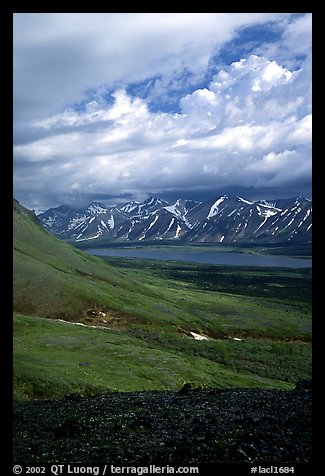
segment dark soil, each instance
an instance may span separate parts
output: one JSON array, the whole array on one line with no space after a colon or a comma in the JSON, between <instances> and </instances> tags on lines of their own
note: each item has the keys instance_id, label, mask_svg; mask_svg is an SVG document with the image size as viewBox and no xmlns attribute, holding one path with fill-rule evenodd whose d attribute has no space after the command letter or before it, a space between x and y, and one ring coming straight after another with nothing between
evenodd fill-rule
<instances>
[{"instance_id":1,"label":"dark soil","mask_svg":"<svg viewBox=\"0 0 325 476\"><path fill-rule=\"evenodd\" d=\"M125 393L108 393L86 398L75 395L66 395L63 399L54 401L14 401L14 463L83 463L96 464L110 461L116 464L175 464L243 462L248 463L293 463L311 463L311 381L300 381L294 391L250 389L222 390L214 389L191 389L189 384L179 392L167 391L152 391Z\"/></svg>"}]
</instances>

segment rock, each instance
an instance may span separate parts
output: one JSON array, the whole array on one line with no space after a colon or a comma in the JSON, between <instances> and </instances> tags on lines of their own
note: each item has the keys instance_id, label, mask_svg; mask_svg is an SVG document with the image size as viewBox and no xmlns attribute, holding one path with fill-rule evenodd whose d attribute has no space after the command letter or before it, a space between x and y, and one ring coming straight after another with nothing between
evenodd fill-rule
<instances>
[{"instance_id":1,"label":"rock","mask_svg":"<svg viewBox=\"0 0 325 476\"><path fill-rule=\"evenodd\" d=\"M192 389L188 382L178 391L109 392L91 397L84 397L69 393L59 400L30 401L14 400L13 405L13 438L13 459L18 464L68 463L95 464L113 461L118 465L169 465L193 466L197 464L243 462L254 464L268 465L272 460L276 465L291 466L297 463L310 463L312 444L312 394L308 389L312 383L300 382L296 390L262 389Z\"/></svg>"},{"instance_id":2,"label":"rock","mask_svg":"<svg viewBox=\"0 0 325 476\"><path fill-rule=\"evenodd\" d=\"M76 401L80 401L83 397L81 395L73 393L69 394L65 394L62 398L64 400Z\"/></svg>"},{"instance_id":3,"label":"rock","mask_svg":"<svg viewBox=\"0 0 325 476\"><path fill-rule=\"evenodd\" d=\"M190 383L185 383L179 391L178 394L181 395L186 395L190 393L188 392L190 392L192 388Z\"/></svg>"},{"instance_id":4,"label":"rock","mask_svg":"<svg viewBox=\"0 0 325 476\"><path fill-rule=\"evenodd\" d=\"M310 379L301 379L297 381L295 388L296 391L306 390L307 391L311 391L312 389L312 380Z\"/></svg>"}]
</instances>

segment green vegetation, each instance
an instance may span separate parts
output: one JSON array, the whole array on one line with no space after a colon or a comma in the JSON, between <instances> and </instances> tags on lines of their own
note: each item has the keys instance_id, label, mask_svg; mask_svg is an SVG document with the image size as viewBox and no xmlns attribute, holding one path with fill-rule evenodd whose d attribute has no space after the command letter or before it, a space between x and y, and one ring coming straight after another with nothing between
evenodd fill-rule
<instances>
[{"instance_id":1,"label":"green vegetation","mask_svg":"<svg viewBox=\"0 0 325 476\"><path fill-rule=\"evenodd\" d=\"M178 325L182 325L185 329L209 333L220 337L225 334L234 337L267 337L275 339L305 340L310 342L311 334L311 269L291 269L236 267L187 263L106 257L104 260L111 265L123 270L132 278L136 278L146 285L159 290L163 300L152 309L154 315L159 312L165 314L159 317L159 321L171 326L171 330ZM150 326L155 326L153 320Z\"/></svg>"},{"instance_id":2,"label":"green vegetation","mask_svg":"<svg viewBox=\"0 0 325 476\"><path fill-rule=\"evenodd\" d=\"M155 282L152 278L156 279L161 277L165 279L177 281L178 285L185 287L189 286L193 289L215 291L241 295L246 295L258 297L265 297L278 300L296 301L310 305L312 293L311 283L312 271L309 267L298 269L261 267L213 265L171 261L147 260L132 258L102 257L107 263L120 269L128 270L128 275L136 277L141 276L141 281Z\"/></svg>"},{"instance_id":3,"label":"green vegetation","mask_svg":"<svg viewBox=\"0 0 325 476\"><path fill-rule=\"evenodd\" d=\"M132 310L133 293L146 297L152 297L152 291L124 274L105 264L101 259L84 254L70 245L57 239L42 228L32 214L16 203L14 207L13 224L14 246L13 260L14 310L20 313L47 317L62 318L70 320L78 320L88 308L98 307L125 312Z\"/></svg>"},{"instance_id":4,"label":"green vegetation","mask_svg":"<svg viewBox=\"0 0 325 476\"><path fill-rule=\"evenodd\" d=\"M167 262L89 256L47 233L38 223L35 217L16 202L14 206L14 338L14 373L15 395L19 398L54 398L73 392L85 395L111 390L179 389L186 380L195 386L218 387L292 387L297 380L311 376L311 270L213 266L189 263ZM95 328L77 326L70 323L58 322L57 318L86 324ZM191 331L210 339L201 341L192 339Z\"/></svg>"},{"instance_id":5,"label":"green vegetation","mask_svg":"<svg viewBox=\"0 0 325 476\"><path fill-rule=\"evenodd\" d=\"M43 318L14 316L14 372L15 396L21 398L52 398L59 397L66 393L78 393L89 395L105 391L127 391L157 389L179 389L186 380L195 386L214 387L264 387L291 388L298 377L310 375L310 349L308 345L288 343L259 342L252 339L246 342L224 341L199 342L186 337L148 334L133 331L134 335L125 332L84 328ZM287 361L291 362L288 368Z\"/></svg>"}]
</instances>

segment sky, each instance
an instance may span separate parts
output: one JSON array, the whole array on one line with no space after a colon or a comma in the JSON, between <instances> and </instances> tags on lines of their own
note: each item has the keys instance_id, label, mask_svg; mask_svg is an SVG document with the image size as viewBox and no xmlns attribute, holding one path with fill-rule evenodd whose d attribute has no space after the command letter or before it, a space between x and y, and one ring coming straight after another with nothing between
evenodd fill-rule
<instances>
[{"instance_id":1,"label":"sky","mask_svg":"<svg viewBox=\"0 0 325 476\"><path fill-rule=\"evenodd\" d=\"M249 199L287 198L299 195L312 197L312 13L13 13L13 174L14 196L24 205L37 211L61 205L82 206L96 200L106 204L115 204L132 200L142 201L152 195L167 199L186 198L202 200L225 194L242 196Z\"/></svg>"}]
</instances>

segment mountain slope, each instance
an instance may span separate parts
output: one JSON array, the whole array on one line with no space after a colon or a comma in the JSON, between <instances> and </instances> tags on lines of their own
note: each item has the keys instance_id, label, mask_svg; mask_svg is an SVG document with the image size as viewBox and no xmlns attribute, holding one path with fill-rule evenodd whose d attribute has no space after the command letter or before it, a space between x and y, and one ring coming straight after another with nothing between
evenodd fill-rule
<instances>
[{"instance_id":1,"label":"mountain slope","mask_svg":"<svg viewBox=\"0 0 325 476\"><path fill-rule=\"evenodd\" d=\"M39 219L48 230L59 237L70 241L79 242L104 238L108 240L127 241L136 241L162 239L177 239L184 235L189 229L184 216L197 202L185 200L178 200L172 205L165 201L157 198L152 197L141 203L130 202L117 207L108 207L98 202L94 202L84 209L75 209L65 206L50 209L39 215Z\"/></svg>"},{"instance_id":2,"label":"mountain slope","mask_svg":"<svg viewBox=\"0 0 325 476\"><path fill-rule=\"evenodd\" d=\"M178 200L173 204L154 197L148 199L141 203L130 202L118 207L110 207L94 202L84 209L73 209L63 206L50 209L38 216L48 230L64 239L75 242L93 240L118 241L122 242L133 241L174 240L187 242L238 243L311 243L312 225L312 214L311 199L298 197L270 202L263 201L251 202L242 197L223 196L215 197L202 203L189 200Z\"/></svg>"},{"instance_id":3,"label":"mountain slope","mask_svg":"<svg viewBox=\"0 0 325 476\"><path fill-rule=\"evenodd\" d=\"M101 260L83 253L48 233L41 225L35 215L14 201L13 214L13 228L14 246L13 261L14 299L13 306L15 312L48 317L54 317L72 320L80 319L95 309L105 311L110 310L129 313L134 303L133 293L145 298L155 294L147 287L129 278L125 278L122 273L106 264Z\"/></svg>"},{"instance_id":4,"label":"mountain slope","mask_svg":"<svg viewBox=\"0 0 325 476\"><path fill-rule=\"evenodd\" d=\"M287 389L298 378L310 375L310 339L311 325L309 297L292 293L292 285L309 288L310 277L305 271L291 272L278 270L256 273L253 286L271 292L251 295L246 281L247 294L238 295L238 272L235 293L231 286L232 278L226 270L216 277L231 284L220 291L216 285L209 266L200 270L209 276L211 287L207 290L203 280L201 288L196 267L195 287L183 280L187 274L186 267L182 269L183 277L179 279L169 279L150 274L148 267L142 267L134 273L128 267L115 269L102 260L83 253L48 233L39 223L35 215L14 201L13 219L14 231L14 331L14 374L15 394L21 398L46 398L61 397L64 393L79 392L85 395L107 390L128 390L178 388L187 380L195 384L221 387L246 386L278 386ZM274 294L274 283L279 283L283 294ZM59 319L73 321L67 324L54 319ZM286 359L290 354L290 366Z\"/></svg>"},{"instance_id":5,"label":"mountain slope","mask_svg":"<svg viewBox=\"0 0 325 476\"><path fill-rule=\"evenodd\" d=\"M65 206L61 206L56 208L52 208L41 214L40 219L47 229L52 231L55 234L63 238L67 239L71 238L75 241L83 241L89 239L95 239L107 234L110 238L115 236L117 228L121 232L120 224L124 224L127 230L129 227L125 225L129 216L122 211L114 207L109 208L98 202L92 202L85 210L75 209Z\"/></svg>"},{"instance_id":6,"label":"mountain slope","mask_svg":"<svg viewBox=\"0 0 325 476\"><path fill-rule=\"evenodd\" d=\"M280 200L274 203L269 203L264 201L256 202L251 202L240 197L223 196L215 200L205 202L194 208L187 214L187 218L191 225L191 230L185 238L190 241L234 243L238 242L255 243L281 243L291 241L297 243L311 243L312 216L310 200L302 197L292 199Z\"/></svg>"}]
</instances>

